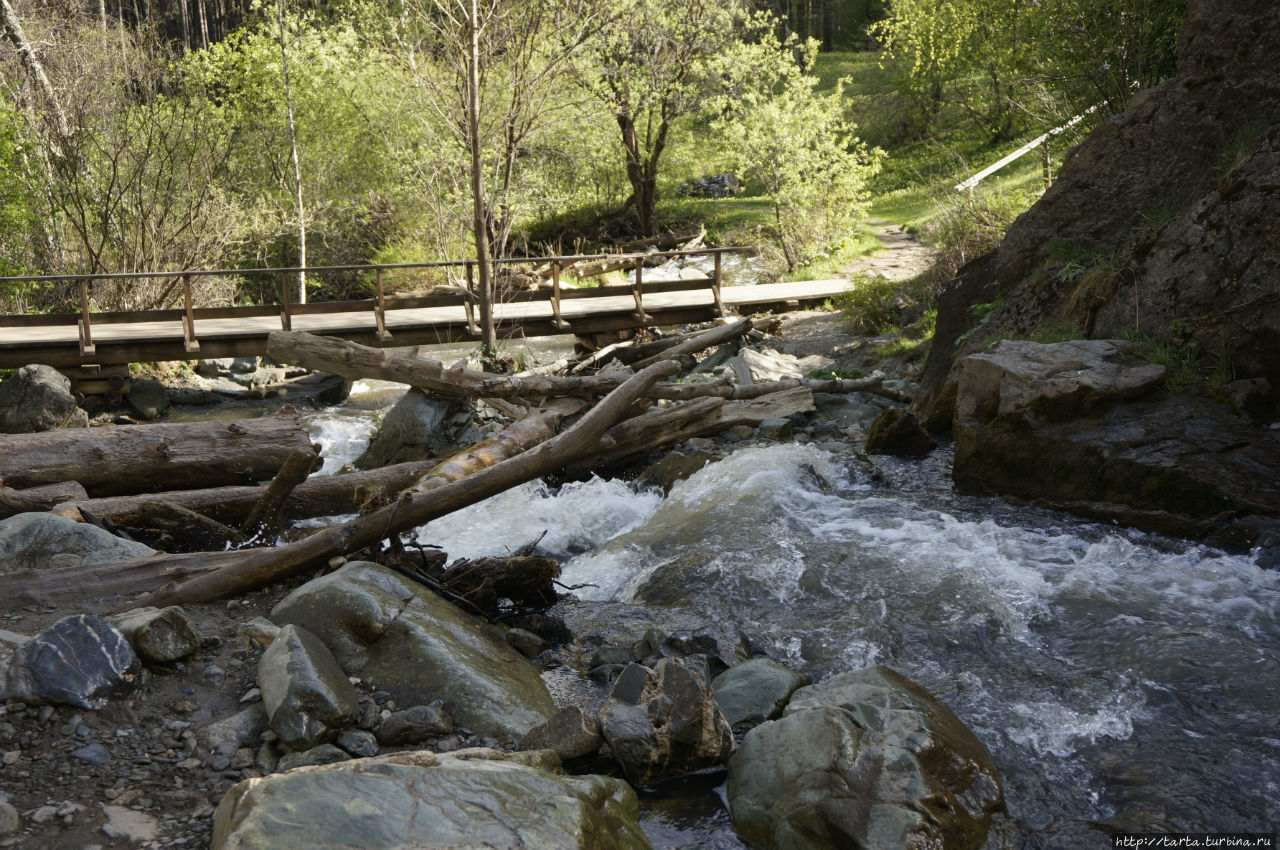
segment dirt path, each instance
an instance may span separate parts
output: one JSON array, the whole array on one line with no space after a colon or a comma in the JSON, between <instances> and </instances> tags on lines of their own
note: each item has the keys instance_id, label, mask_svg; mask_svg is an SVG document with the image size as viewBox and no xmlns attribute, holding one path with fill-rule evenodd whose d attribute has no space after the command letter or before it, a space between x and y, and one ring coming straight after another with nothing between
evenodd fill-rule
<instances>
[{"instance_id":1,"label":"dirt path","mask_svg":"<svg viewBox=\"0 0 1280 850\"><path fill-rule=\"evenodd\" d=\"M872 254L859 258L842 269L838 275L846 278L862 273L872 273L891 280L906 280L926 271L933 263L937 254L936 250L919 242L916 237L904 231L901 226L881 220L871 219L867 223L876 228L876 234L885 248Z\"/></svg>"}]
</instances>

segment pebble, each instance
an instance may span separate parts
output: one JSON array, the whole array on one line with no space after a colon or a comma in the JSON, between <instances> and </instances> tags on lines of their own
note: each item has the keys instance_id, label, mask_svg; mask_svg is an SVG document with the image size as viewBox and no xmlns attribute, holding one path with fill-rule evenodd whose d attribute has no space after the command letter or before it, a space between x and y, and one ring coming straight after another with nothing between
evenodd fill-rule
<instances>
[{"instance_id":1,"label":"pebble","mask_svg":"<svg viewBox=\"0 0 1280 850\"><path fill-rule=\"evenodd\" d=\"M50 805L45 805L36 809L29 814L30 822L41 825L51 822L57 815L57 807Z\"/></svg>"},{"instance_id":2,"label":"pebble","mask_svg":"<svg viewBox=\"0 0 1280 850\"><path fill-rule=\"evenodd\" d=\"M70 755L75 758L94 764L104 764L110 761L111 757L110 754L102 744L97 743L93 743L72 751Z\"/></svg>"},{"instance_id":3,"label":"pebble","mask_svg":"<svg viewBox=\"0 0 1280 850\"><path fill-rule=\"evenodd\" d=\"M20 824L20 817L18 812L13 806L6 802L0 802L0 837L8 836L18 831Z\"/></svg>"},{"instance_id":4,"label":"pebble","mask_svg":"<svg viewBox=\"0 0 1280 850\"><path fill-rule=\"evenodd\" d=\"M257 687L252 687L244 695L239 698L239 703L244 704L260 700L261 698L261 690Z\"/></svg>"},{"instance_id":5,"label":"pebble","mask_svg":"<svg viewBox=\"0 0 1280 850\"><path fill-rule=\"evenodd\" d=\"M0 759L4 765L9 766L16 764L21 757L21 750L6 751Z\"/></svg>"},{"instance_id":6,"label":"pebble","mask_svg":"<svg viewBox=\"0 0 1280 850\"><path fill-rule=\"evenodd\" d=\"M216 685L221 683L226 678L226 672L220 667L211 663L205 667L202 675L204 679Z\"/></svg>"}]
</instances>

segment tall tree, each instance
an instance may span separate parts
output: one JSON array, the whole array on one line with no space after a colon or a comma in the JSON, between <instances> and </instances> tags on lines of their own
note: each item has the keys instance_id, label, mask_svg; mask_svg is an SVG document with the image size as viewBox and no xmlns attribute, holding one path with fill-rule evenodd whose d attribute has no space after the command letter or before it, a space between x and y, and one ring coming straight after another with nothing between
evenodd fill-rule
<instances>
[{"instance_id":1,"label":"tall tree","mask_svg":"<svg viewBox=\"0 0 1280 850\"><path fill-rule=\"evenodd\" d=\"M286 32L283 0L277 0L277 21L287 119L295 186L297 215L299 267L303 270L298 273L298 303L307 303L306 279L307 253L306 239L307 233L302 174L290 76L288 53L286 45Z\"/></svg>"}]
</instances>

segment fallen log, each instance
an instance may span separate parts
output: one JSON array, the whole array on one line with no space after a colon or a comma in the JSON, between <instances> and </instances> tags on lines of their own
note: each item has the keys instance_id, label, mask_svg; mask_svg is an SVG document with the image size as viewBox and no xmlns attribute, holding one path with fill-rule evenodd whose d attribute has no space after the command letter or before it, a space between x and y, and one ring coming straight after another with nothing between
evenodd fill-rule
<instances>
[{"instance_id":1,"label":"fallen log","mask_svg":"<svg viewBox=\"0 0 1280 850\"><path fill-rule=\"evenodd\" d=\"M347 555L517 485L553 472L596 448L600 438L617 417L652 384L675 373L676 365L662 362L636 374L594 406L573 427L527 451L455 481L447 482L424 493L404 493L390 505L285 546L225 552L170 555L50 571L19 571L7 574L0 586L0 601L33 598L90 602L170 582L150 595L145 604L161 606L219 599L269 585L328 563L334 557Z\"/></svg>"},{"instance_id":2,"label":"fallen log","mask_svg":"<svg viewBox=\"0 0 1280 850\"><path fill-rule=\"evenodd\" d=\"M144 528L162 531L171 536L184 551L213 551L241 546L247 542L245 536L240 532L201 514L166 501L150 498L141 502L141 524Z\"/></svg>"},{"instance_id":3,"label":"fallen log","mask_svg":"<svg viewBox=\"0 0 1280 850\"><path fill-rule=\"evenodd\" d=\"M69 501L86 499L87 495L83 487L76 482L72 481L48 484L21 490L6 487L0 479L0 519L26 512L48 512L58 505Z\"/></svg>"},{"instance_id":4,"label":"fallen log","mask_svg":"<svg viewBox=\"0 0 1280 850\"><path fill-rule=\"evenodd\" d=\"M265 539L278 532L283 521L286 501L295 488L303 482L316 467L317 455L312 452L298 450L291 453L241 526L240 531L245 537Z\"/></svg>"},{"instance_id":5,"label":"fallen log","mask_svg":"<svg viewBox=\"0 0 1280 850\"><path fill-rule=\"evenodd\" d=\"M0 435L0 475L10 487L21 488L75 480L93 497L172 489L177 490L256 482L270 479L293 450L315 450L293 407L287 406L274 416L248 420L175 423L60 430L30 434Z\"/></svg>"},{"instance_id":6,"label":"fallen log","mask_svg":"<svg viewBox=\"0 0 1280 850\"><path fill-rule=\"evenodd\" d=\"M752 329L752 319L746 318L729 324L710 329L657 354L632 364L634 368L638 369L662 360L671 360L685 354L692 354L729 341L746 334Z\"/></svg>"}]
</instances>

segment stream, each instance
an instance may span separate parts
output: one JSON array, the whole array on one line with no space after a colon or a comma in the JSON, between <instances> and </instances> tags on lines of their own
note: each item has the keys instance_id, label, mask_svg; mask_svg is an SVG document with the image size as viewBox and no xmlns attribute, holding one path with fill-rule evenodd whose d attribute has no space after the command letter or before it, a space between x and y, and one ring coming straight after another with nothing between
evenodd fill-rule
<instances>
[{"instance_id":1,"label":"stream","mask_svg":"<svg viewBox=\"0 0 1280 850\"><path fill-rule=\"evenodd\" d=\"M655 626L691 616L741 629L776 659L816 678L877 663L894 667L945 701L989 749L1003 776L1009 819L994 829L987 847L1111 846L1089 823L1131 831L1272 831L1280 819L1280 573L1200 545L952 492L945 448L922 460L877 459L874 479L849 456L795 443L745 448L678 483L668 495L635 491L625 482L594 479L553 488L535 481L418 529L418 539L442 546L453 558L489 555L517 548L547 531L539 549L562 560L566 585L587 584L579 598L648 606ZM646 798L644 827L658 847L740 848L714 788L694 788L681 799ZM362 451L378 412L393 403L401 387L361 381L347 405L306 415L330 473Z\"/></svg>"}]
</instances>

